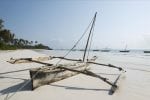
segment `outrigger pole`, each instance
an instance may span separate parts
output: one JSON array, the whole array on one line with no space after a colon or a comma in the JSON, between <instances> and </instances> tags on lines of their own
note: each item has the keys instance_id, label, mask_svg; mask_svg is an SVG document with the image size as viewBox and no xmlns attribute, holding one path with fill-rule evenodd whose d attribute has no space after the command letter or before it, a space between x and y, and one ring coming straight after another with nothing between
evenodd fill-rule
<instances>
[{"instance_id":1,"label":"outrigger pole","mask_svg":"<svg viewBox=\"0 0 150 100\"><path fill-rule=\"evenodd\" d=\"M84 51L83 62L85 61L85 57L86 55L87 49L89 42L92 31L95 23L97 12L96 12L94 16L92 25L90 31L87 41L86 46Z\"/></svg>"}]
</instances>

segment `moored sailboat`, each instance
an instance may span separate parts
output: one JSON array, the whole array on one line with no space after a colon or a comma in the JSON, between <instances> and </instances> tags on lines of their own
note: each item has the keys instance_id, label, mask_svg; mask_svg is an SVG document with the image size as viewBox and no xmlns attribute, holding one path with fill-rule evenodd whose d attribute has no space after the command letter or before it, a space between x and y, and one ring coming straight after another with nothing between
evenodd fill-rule
<instances>
[{"instance_id":1,"label":"moored sailboat","mask_svg":"<svg viewBox=\"0 0 150 100\"><path fill-rule=\"evenodd\" d=\"M127 50L127 45L126 45L124 50L120 50L119 52L126 53L130 52L130 50Z\"/></svg>"}]
</instances>

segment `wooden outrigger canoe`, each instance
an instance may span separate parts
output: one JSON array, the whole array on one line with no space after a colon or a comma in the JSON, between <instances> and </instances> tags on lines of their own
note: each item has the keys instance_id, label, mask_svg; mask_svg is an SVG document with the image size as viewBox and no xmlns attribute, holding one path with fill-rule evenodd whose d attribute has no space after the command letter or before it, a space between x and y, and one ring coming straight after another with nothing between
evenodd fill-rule
<instances>
[{"instance_id":1,"label":"wooden outrigger canoe","mask_svg":"<svg viewBox=\"0 0 150 100\"><path fill-rule=\"evenodd\" d=\"M113 94L116 90L118 88L117 84L116 84L119 79L121 75L121 73L118 77L115 83L110 82L108 79L94 73L90 71L89 72L90 66L88 65L93 64L98 65L105 66L118 69L119 71L126 72L120 67L115 66L110 64L105 64L97 63L94 61L98 58L95 56L94 57L86 62L85 62L78 60L69 59L62 57L53 57L56 58L64 59L66 60L77 61L76 63L64 64L53 65L53 64L43 62L34 60L31 59L33 58L22 58L19 60L25 61L25 60L29 62L33 62L45 65L44 67L28 69L26 69L30 71L31 82L32 84L32 89L34 89L40 86L52 83L53 82L59 81L63 79L65 79L78 74L82 74L86 75L100 79L106 83L112 86L112 88L110 90L110 94ZM19 59L16 59L16 62L13 58L13 61L9 61L9 62L13 62L12 64L18 63ZM21 62L24 63L26 62Z\"/></svg>"},{"instance_id":2,"label":"wooden outrigger canoe","mask_svg":"<svg viewBox=\"0 0 150 100\"><path fill-rule=\"evenodd\" d=\"M32 83L32 89L34 89L40 86L48 84L68 78L75 75L80 74L77 72L75 72L63 69L57 68L58 67L62 67L71 69L79 71L89 70L91 68L89 67L90 63L82 62L81 62L82 61L74 63L67 64L63 64L55 65L55 66L53 65L49 67L50 66L45 66L43 67L30 69L30 75ZM90 61L95 61L96 59L97 58L93 59Z\"/></svg>"}]
</instances>

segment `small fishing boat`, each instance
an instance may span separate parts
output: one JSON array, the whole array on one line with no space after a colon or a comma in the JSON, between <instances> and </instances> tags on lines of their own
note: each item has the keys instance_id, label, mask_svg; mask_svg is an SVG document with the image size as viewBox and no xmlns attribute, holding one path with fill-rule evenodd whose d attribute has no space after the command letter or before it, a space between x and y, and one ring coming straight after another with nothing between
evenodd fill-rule
<instances>
[{"instance_id":1,"label":"small fishing boat","mask_svg":"<svg viewBox=\"0 0 150 100\"><path fill-rule=\"evenodd\" d=\"M84 49L80 49L79 51L84 51Z\"/></svg>"},{"instance_id":2,"label":"small fishing boat","mask_svg":"<svg viewBox=\"0 0 150 100\"><path fill-rule=\"evenodd\" d=\"M120 52L122 52L127 53L131 51L129 50L120 50Z\"/></svg>"},{"instance_id":3,"label":"small fishing boat","mask_svg":"<svg viewBox=\"0 0 150 100\"><path fill-rule=\"evenodd\" d=\"M144 51L144 53L150 53L150 51Z\"/></svg>"},{"instance_id":4,"label":"small fishing boat","mask_svg":"<svg viewBox=\"0 0 150 100\"><path fill-rule=\"evenodd\" d=\"M110 49L106 47L106 48L99 50L102 52L110 52Z\"/></svg>"},{"instance_id":5,"label":"small fishing boat","mask_svg":"<svg viewBox=\"0 0 150 100\"><path fill-rule=\"evenodd\" d=\"M100 51L102 52L109 52L111 50L104 49L102 50Z\"/></svg>"},{"instance_id":6,"label":"small fishing boat","mask_svg":"<svg viewBox=\"0 0 150 100\"><path fill-rule=\"evenodd\" d=\"M120 50L119 52L126 53L130 52L130 50L127 50L127 45L126 45L124 50Z\"/></svg>"},{"instance_id":7,"label":"small fishing boat","mask_svg":"<svg viewBox=\"0 0 150 100\"><path fill-rule=\"evenodd\" d=\"M93 49L93 51L101 51L98 49Z\"/></svg>"}]
</instances>

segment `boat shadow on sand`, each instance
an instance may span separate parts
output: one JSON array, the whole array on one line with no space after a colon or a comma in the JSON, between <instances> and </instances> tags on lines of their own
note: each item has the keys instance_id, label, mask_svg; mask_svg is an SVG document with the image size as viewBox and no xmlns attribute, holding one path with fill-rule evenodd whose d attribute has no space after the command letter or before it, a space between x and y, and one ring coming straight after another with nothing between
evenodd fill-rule
<instances>
[{"instance_id":1,"label":"boat shadow on sand","mask_svg":"<svg viewBox=\"0 0 150 100\"><path fill-rule=\"evenodd\" d=\"M31 81L27 79L22 79L24 81L18 84L14 85L1 90L0 90L0 95L5 95L5 94L14 93L14 92L20 92L20 91L32 91L32 84L31 84ZM9 78L11 78L11 79L16 79L16 78L13 78L13 77L12 78L10 77ZM26 86L25 84L27 84ZM17 79L19 79L17 78ZM1 78L1 77L0 77ZM8 77L7 78L8 78ZM28 84L27 83L28 83ZM24 86L24 87L23 87Z\"/></svg>"},{"instance_id":2,"label":"boat shadow on sand","mask_svg":"<svg viewBox=\"0 0 150 100\"><path fill-rule=\"evenodd\" d=\"M50 86L59 87L65 88L65 89L78 90L85 90L98 91L109 91L109 89L104 89L92 88L86 88L78 87L68 86L62 85L50 84Z\"/></svg>"},{"instance_id":3,"label":"boat shadow on sand","mask_svg":"<svg viewBox=\"0 0 150 100\"><path fill-rule=\"evenodd\" d=\"M0 90L0 95L3 95L16 92L27 91L32 91L32 85L31 80L27 79L12 77L8 76L10 77L4 76L0 76L0 78L4 78L17 79L22 80L24 81L20 83L6 88L2 90ZM48 84L51 86L63 88L70 90L68 89L73 90L82 90L91 91L95 91L108 92L109 95L112 95L110 93L110 89L109 88L107 89L91 88L86 88L80 87L70 86L62 85L52 84ZM101 74L106 74L104 73L98 73ZM113 74L108 74L109 75L113 75ZM118 74L114 74L115 75L116 75Z\"/></svg>"},{"instance_id":4,"label":"boat shadow on sand","mask_svg":"<svg viewBox=\"0 0 150 100\"><path fill-rule=\"evenodd\" d=\"M8 87L2 90L0 90L0 95L3 95L15 92L26 91L32 91L32 85L31 80L22 78L7 76L0 76L0 80L2 78L17 79L22 80L22 82L18 84ZM63 88L70 90L68 89L73 90L79 90L94 91L101 91L105 92L108 91L109 93L107 94L112 95L110 93L110 89L109 88L107 89L91 88L86 88L80 87L70 86L62 85L52 84L48 84L51 86ZM100 73L96 73L99 74L104 75L102 74L107 75L119 75L117 74L112 74Z\"/></svg>"},{"instance_id":5,"label":"boat shadow on sand","mask_svg":"<svg viewBox=\"0 0 150 100\"><path fill-rule=\"evenodd\" d=\"M0 94L3 95L16 92L27 91L32 91L32 86L31 81L30 83L29 80L24 80L23 82L12 86L6 88L2 90L0 90ZM53 84L49 84L50 86L59 87L72 90L79 90L94 91L102 91L107 92L108 91L109 93L110 89L105 89L91 88L86 88L71 86L59 85ZM24 86L26 87L24 87L21 89L19 89L23 86ZM28 82L29 82L27 85L24 85Z\"/></svg>"}]
</instances>

